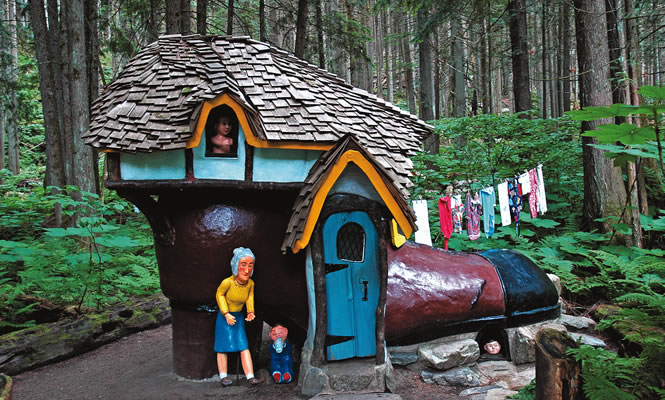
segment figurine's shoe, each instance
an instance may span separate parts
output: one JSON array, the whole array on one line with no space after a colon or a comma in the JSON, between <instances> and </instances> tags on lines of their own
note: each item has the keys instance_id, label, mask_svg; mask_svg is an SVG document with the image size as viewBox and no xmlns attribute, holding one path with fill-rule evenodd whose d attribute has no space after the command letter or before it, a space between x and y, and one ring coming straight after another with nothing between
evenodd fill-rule
<instances>
[{"instance_id":1,"label":"figurine's shoe","mask_svg":"<svg viewBox=\"0 0 665 400\"><path fill-rule=\"evenodd\" d=\"M226 377L225 377L221 379L221 383L222 387L230 386L232 384L232 380L230 378Z\"/></svg>"},{"instance_id":2,"label":"figurine's shoe","mask_svg":"<svg viewBox=\"0 0 665 400\"><path fill-rule=\"evenodd\" d=\"M258 384L263 382L263 378L259 379L255 378L252 378L248 379L248 383L253 386L257 385Z\"/></svg>"},{"instance_id":3,"label":"figurine's shoe","mask_svg":"<svg viewBox=\"0 0 665 400\"><path fill-rule=\"evenodd\" d=\"M292 378L291 379L291 375L287 372L285 372L283 376L283 382L288 383L290 383Z\"/></svg>"},{"instance_id":4,"label":"figurine's shoe","mask_svg":"<svg viewBox=\"0 0 665 400\"><path fill-rule=\"evenodd\" d=\"M280 372L274 372L272 375L273 379L275 383L280 383L281 381L281 376Z\"/></svg>"}]
</instances>

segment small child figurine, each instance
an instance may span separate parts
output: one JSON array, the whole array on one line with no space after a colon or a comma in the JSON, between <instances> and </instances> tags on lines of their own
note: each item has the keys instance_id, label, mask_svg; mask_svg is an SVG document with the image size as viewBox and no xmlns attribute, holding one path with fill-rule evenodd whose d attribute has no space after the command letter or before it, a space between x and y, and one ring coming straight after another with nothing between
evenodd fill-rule
<instances>
[{"instance_id":1,"label":"small child figurine","mask_svg":"<svg viewBox=\"0 0 665 400\"><path fill-rule=\"evenodd\" d=\"M230 134L233 128L233 124L231 116L222 114L214 126L214 134L209 138L212 145L212 153L230 153L233 145L233 138L229 137Z\"/></svg>"},{"instance_id":2,"label":"small child figurine","mask_svg":"<svg viewBox=\"0 0 665 400\"><path fill-rule=\"evenodd\" d=\"M494 340L489 340L483 347L485 351L489 354L494 355L498 354L501 350L501 346L498 341Z\"/></svg>"},{"instance_id":3,"label":"small child figurine","mask_svg":"<svg viewBox=\"0 0 665 400\"><path fill-rule=\"evenodd\" d=\"M280 324L276 324L272 329L270 333L270 337L273 343L270 347L271 356L270 367L272 376L275 383L290 383L293 377L293 362L291 354L291 344L287 339L288 329Z\"/></svg>"}]
</instances>

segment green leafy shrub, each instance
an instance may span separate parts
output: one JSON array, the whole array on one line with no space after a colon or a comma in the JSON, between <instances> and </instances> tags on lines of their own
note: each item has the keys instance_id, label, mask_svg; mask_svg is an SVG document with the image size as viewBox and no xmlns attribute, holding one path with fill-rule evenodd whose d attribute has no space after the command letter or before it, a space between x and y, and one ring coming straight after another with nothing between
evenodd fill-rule
<instances>
[{"instance_id":1,"label":"green leafy shrub","mask_svg":"<svg viewBox=\"0 0 665 400\"><path fill-rule=\"evenodd\" d=\"M4 237L13 236L12 240L0 240L0 269L5 272L0 278L0 291L3 301L10 306L3 309L1 317L5 325L11 324L19 314L31 311L16 300L18 296L29 295L64 305L75 305L80 312L83 306L93 306L101 310L105 305L125 300L129 296L154 294L158 289L159 282L150 228L141 214L135 214L130 204L115 197L112 202L103 203L97 195L83 192L71 187L64 193L47 195L36 186L29 194L14 186L14 181L4 185L2 208L5 213L0 219L0 230ZM48 227L47 221L56 204L60 205L64 216L76 222L73 227Z\"/></svg>"}]
</instances>

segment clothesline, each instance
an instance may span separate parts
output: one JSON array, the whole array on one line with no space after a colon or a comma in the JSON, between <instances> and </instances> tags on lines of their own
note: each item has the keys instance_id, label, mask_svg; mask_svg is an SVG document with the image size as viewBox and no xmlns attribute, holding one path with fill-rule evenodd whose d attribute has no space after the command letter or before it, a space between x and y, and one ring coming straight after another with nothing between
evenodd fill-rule
<instances>
[{"instance_id":1,"label":"clothesline","mask_svg":"<svg viewBox=\"0 0 665 400\"><path fill-rule=\"evenodd\" d=\"M538 163L536 167L519 174L515 174L512 178L505 178L497 185L488 185L472 194L470 189L461 193L466 193L466 198L463 204L459 188L456 194L451 185L439 199L438 204L441 231L444 237L444 248L448 249L448 241L452 233L463 233L463 224L466 220L467 235L471 241L480 238L480 223L482 215L483 231L488 238L494 234L496 200L498 195L502 227L510 225L515 221L516 231L519 236L519 214L523 207L522 195L528 195L528 204L531 218L536 218L538 213L543 214L547 211L545 188L542 171L543 163ZM416 214L416 224L418 228L415 237L416 242L431 245L431 239L426 200L413 200L413 207Z\"/></svg>"}]
</instances>

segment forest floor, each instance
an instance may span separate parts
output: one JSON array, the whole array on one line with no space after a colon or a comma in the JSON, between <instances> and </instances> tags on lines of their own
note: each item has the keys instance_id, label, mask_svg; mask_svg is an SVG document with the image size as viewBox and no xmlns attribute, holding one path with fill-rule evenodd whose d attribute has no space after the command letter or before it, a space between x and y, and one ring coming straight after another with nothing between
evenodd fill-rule
<instances>
[{"instance_id":1,"label":"forest floor","mask_svg":"<svg viewBox=\"0 0 665 400\"><path fill-rule=\"evenodd\" d=\"M117 341L70 359L23 373L14 377L13 400L106 399L110 400L131 399L222 399L226 398L292 400L308 398L300 394L296 384L276 385L267 382L250 388L242 378L240 385L222 388L218 380L197 382L180 379L173 373L172 360L172 337L170 324L155 329L144 331L125 337ZM397 393L405 400L457 399L460 388L425 384L417 373L401 368L395 368L395 374L398 385ZM266 367L259 361L257 369Z\"/></svg>"}]
</instances>

